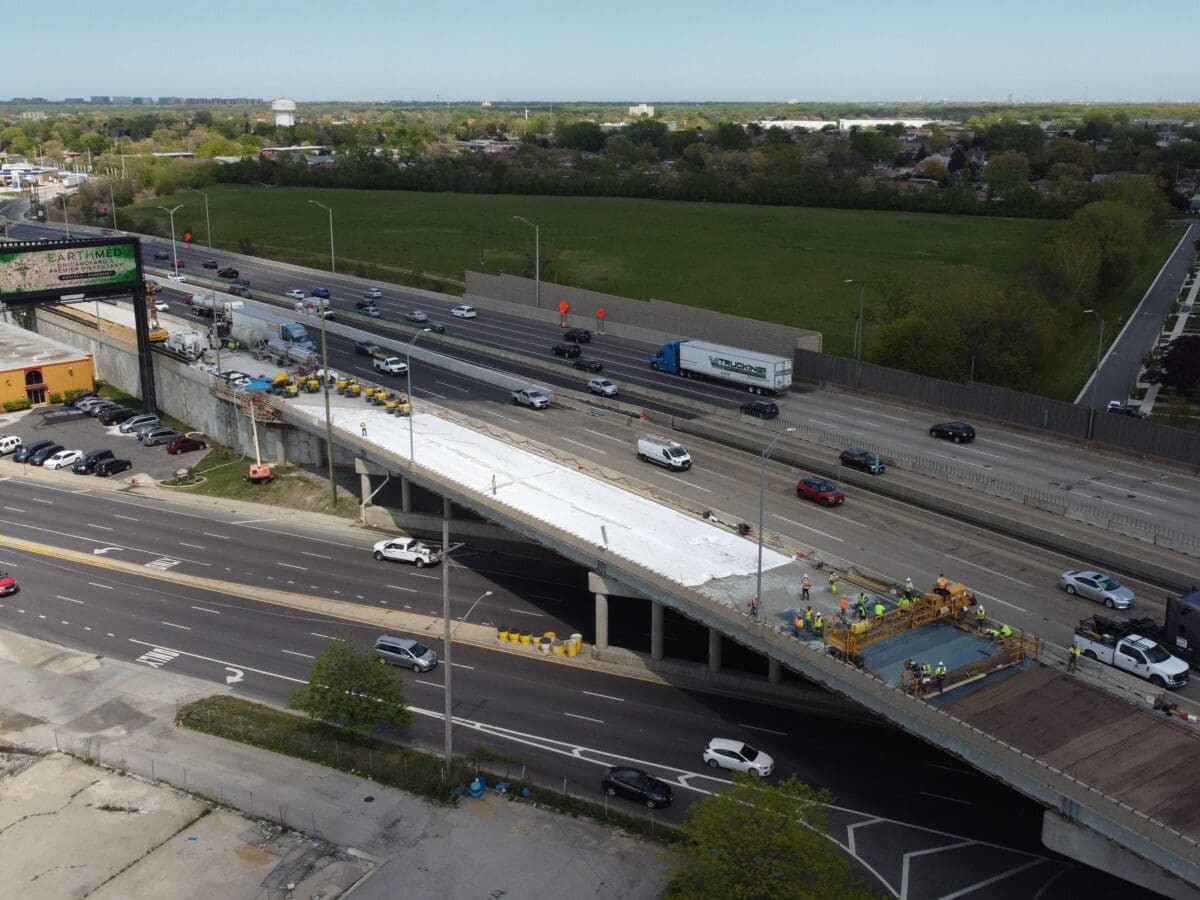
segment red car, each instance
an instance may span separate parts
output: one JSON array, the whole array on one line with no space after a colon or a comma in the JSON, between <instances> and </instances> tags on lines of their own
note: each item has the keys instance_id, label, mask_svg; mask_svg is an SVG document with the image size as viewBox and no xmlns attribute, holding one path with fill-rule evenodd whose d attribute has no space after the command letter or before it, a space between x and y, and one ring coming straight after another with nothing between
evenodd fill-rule
<instances>
[{"instance_id":1,"label":"red car","mask_svg":"<svg viewBox=\"0 0 1200 900\"><path fill-rule=\"evenodd\" d=\"M0 596L6 596L15 593L20 589L15 579L4 571L0 569Z\"/></svg>"},{"instance_id":2,"label":"red car","mask_svg":"<svg viewBox=\"0 0 1200 900\"><path fill-rule=\"evenodd\" d=\"M185 261L181 260L174 260L171 264L172 268L178 269L186 267Z\"/></svg>"},{"instance_id":3,"label":"red car","mask_svg":"<svg viewBox=\"0 0 1200 900\"><path fill-rule=\"evenodd\" d=\"M842 504L846 498L843 491L830 481L814 476L809 476L801 479L797 484L796 489L797 497L815 501L827 507Z\"/></svg>"},{"instance_id":4,"label":"red car","mask_svg":"<svg viewBox=\"0 0 1200 900\"><path fill-rule=\"evenodd\" d=\"M167 446L167 450L168 454L178 454L191 451L207 449L206 443L202 440L185 436L181 436L172 440Z\"/></svg>"}]
</instances>

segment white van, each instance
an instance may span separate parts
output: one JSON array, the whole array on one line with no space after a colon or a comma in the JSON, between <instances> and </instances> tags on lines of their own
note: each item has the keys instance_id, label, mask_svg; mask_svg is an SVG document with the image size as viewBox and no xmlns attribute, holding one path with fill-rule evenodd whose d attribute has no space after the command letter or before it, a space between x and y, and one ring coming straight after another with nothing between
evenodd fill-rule
<instances>
[{"instance_id":1,"label":"white van","mask_svg":"<svg viewBox=\"0 0 1200 900\"><path fill-rule=\"evenodd\" d=\"M0 456L15 452L21 447L22 443L21 437L13 435L0 436Z\"/></svg>"},{"instance_id":2,"label":"white van","mask_svg":"<svg viewBox=\"0 0 1200 900\"><path fill-rule=\"evenodd\" d=\"M656 463L674 471L686 470L691 468L692 462L688 453L680 444L669 439L657 436L647 436L638 438L637 447L638 458L644 461Z\"/></svg>"}]
</instances>

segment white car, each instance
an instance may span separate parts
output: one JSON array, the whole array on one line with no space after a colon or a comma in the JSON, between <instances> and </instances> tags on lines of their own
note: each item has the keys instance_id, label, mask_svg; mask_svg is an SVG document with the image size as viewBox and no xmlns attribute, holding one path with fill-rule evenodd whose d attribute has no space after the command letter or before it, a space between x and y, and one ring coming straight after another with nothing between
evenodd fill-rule
<instances>
[{"instance_id":1,"label":"white car","mask_svg":"<svg viewBox=\"0 0 1200 900\"><path fill-rule=\"evenodd\" d=\"M363 291L363 297L369 299L379 299L382 297L382 293L379 288L371 287Z\"/></svg>"},{"instance_id":2,"label":"white car","mask_svg":"<svg viewBox=\"0 0 1200 900\"><path fill-rule=\"evenodd\" d=\"M293 289L286 292L286 296L298 300L304 300L307 296L303 290L299 289Z\"/></svg>"},{"instance_id":3,"label":"white car","mask_svg":"<svg viewBox=\"0 0 1200 900\"><path fill-rule=\"evenodd\" d=\"M73 450L63 450L56 453L47 459L43 465L43 469L57 469L69 467L78 459L82 456L82 451L75 449Z\"/></svg>"},{"instance_id":4,"label":"white car","mask_svg":"<svg viewBox=\"0 0 1200 900\"><path fill-rule=\"evenodd\" d=\"M167 277L170 281L181 283L186 282L186 277L178 272L172 272L167 275Z\"/></svg>"},{"instance_id":5,"label":"white car","mask_svg":"<svg viewBox=\"0 0 1200 900\"><path fill-rule=\"evenodd\" d=\"M774 761L770 756L738 740L719 738L712 738L703 752L703 761L712 768L723 768L750 773L765 777L773 773Z\"/></svg>"},{"instance_id":6,"label":"white car","mask_svg":"<svg viewBox=\"0 0 1200 900\"><path fill-rule=\"evenodd\" d=\"M477 311L475 307L467 305L460 305L452 309L452 313L455 317L462 318L475 318L477 315Z\"/></svg>"},{"instance_id":7,"label":"white car","mask_svg":"<svg viewBox=\"0 0 1200 900\"><path fill-rule=\"evenodd\" d=\"M609 397L614 397L618 395L618 388L612 381L606 378L600 377L598 378L593 378L588 381L588 388L589 392Z\"/></svg>"},{"instance_id":8,"label":"white car","mask_svg":"<svg viewBox=\"0 0 1200 900\"><path fill-rule=\"evenodd\" d=\"M168 303L164 300L156 300L154 304L156 311L163 312L169 311L170 307Z\"/></svg>"}]
</instances>

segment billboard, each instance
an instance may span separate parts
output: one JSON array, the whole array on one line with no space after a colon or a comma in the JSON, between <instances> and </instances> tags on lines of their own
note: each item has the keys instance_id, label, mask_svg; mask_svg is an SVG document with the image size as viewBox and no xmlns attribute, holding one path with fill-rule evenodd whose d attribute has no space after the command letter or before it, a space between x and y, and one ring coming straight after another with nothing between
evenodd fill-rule
<instances>
[{"instance_id":1,"label":"billboard","mask_svg":"<svg viewBox=\"0 0 1200 900\"><path fill-rule=\"evenodd\" d=\"M134 293L142 283L138 239L125 237L114 239L38 242L21 242L0 244L0 301L11 303L30 302L70 295L102 296Z\"/></svg>"}]
</instances>

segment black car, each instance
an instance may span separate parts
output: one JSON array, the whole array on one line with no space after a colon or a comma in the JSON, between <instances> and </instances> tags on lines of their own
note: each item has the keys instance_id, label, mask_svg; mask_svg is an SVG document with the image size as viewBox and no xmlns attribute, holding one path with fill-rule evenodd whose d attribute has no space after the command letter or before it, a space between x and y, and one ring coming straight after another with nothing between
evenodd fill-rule
<instances>
[{"instance_id":1,"label":"black car","mask_svg":"<svg viewBox=\"0 0 1200 900\"><path fill-rule=\"evenodd\" d=\"M641 802L651 809L669 806L673 801L672 790L670 786L649 773L632 767L611 767L604 770L600 786L610 796L621 796Z\"/></svg>"},{"instance_id":2,"label":"black car","mask_svg":"<svg viewBox=\"0 0 1200 900\"><path fill-rule=\"evenodd\" d=\"M218 269L218 262L213 259L209 259L202 262L202 267L206 269Z\"/></svg>"},{"instance_id":3,"label":"black car","mask_svg":"<svg viewBox=\"0 0 1200 900\"><path fill-rule=\"evenodd\" d=\"M429 322L423 327L422 331L438 334L445 334L445 326L437 322Z\"/></svg>"},{"instance_id":4,"label":"black car","mask_svg":"<svg viewBox=\"0 0 1200 900\"><path fill-rule=\"evenodd\" d=\"M1107 406L1107 411L1110 413L1136 418L1147 418L1147 414L1138 406L1124 404L1119 401L1110 401Z\"/></svg>"},{"instance_id":5,"label":"black car","mask_svg":"<svg viewBox=\"0 0 1200 900\"><path fill-rule=\"evenodd\" d=\"M120 423L134 416L136 413L132 410L122 407L106 409L98 418L102 425L109 426Z\"/></svg>"},{"instance_id":6,"label":"black car","mask_svg":"<svg viewBox=\"0 0 1200 900\"><path fill-rule=\"evenodd\" d=\"M567 358L580 357L581 351L577 344L568 342L561 342L552 346L551 351L554 355Z\"/></svg>"},{"instance_id":7,"label":"black car","mask_svg":"<svg viewBox=\"0 0 1200 900\"><path fill-rule=\"evenodd\" d=\"M74 408L78 402L86 399L99 397L98 393L94 391L88 391L76 395L64 401L62 405L68 408Z\"/></svg>"},{"instance_id":8,"label":"black car","mask_svg":"<svg viewBox=\"0 0 1200 900\"><path fill-rule=\"evenodd\" d=\"M356 354L370 356L376 351L381 349L378 345L373 342L366 340L357 340L354 345Z\"/></svg>"},{"instance_id":9,"label":"black car","mask_svg":"<svg viewBox=\"0 0 1200 900\"><path fill-rule=\"evenodd\" d=\"M76 474L91 474L100 463L114 458L115 454L109 449L97 449L86 452L75 461L72 466L72 472Z\"/></svg>"},{"instance_id":10,"label":"black car","mask_svg":"<svg viewBox=\"0 0 1200 900\"><path fill-rule=\"evenodd\" d=\"M132 465L131 461L127 459L111 458L100 461L96 464L94 474L101 477L106 477L130 469Z\"/></svg>"},{"instance_id":11,"label":"black car","mask_svg":"<svg viewBox=\"0 0 1200 900\"><path fill-rule=\"evenodd\" d=\"M238 278L240 274L238 269L231 267L227 267L220 269L217 273L218 277L233 279Z\"/></svg>"},{"instance_id":12,"label":"black car","mask_svg":"<svg viewBox=\"0 0 1200 900\"><path fill-rule=\"evenodd\" d=\"M876 475L882 474L885 469L884 461L879 455L863 448L851 448L841 452L839 459L841 465L856 469Z\"/></svg>"},{"instance_id":13,"label":"black car","mask_svg":"<svg viewBox=\"0 0 1200 900\"><path fill-rule=\"evenodd\" d=\"M562 336L565 341L580 343L590 342L592 337L591 332L583 328L570 328L564 332Z\"/></svg>"},{"instance_id":14,"label":"black car","mask_svg":"<svg viewBox=\"0 0 1200 900\"><path fill-rule=\"evenodd\" d=\"M247 288L241 285L235 284L231 284L228 289L228 291L231 295L241 297L247 299L252 299L251 291Z\"/></svg>"},{"instance_id":15,"label":"black car","mask_svg":"<svg viewBox=\"0 0 1200 900\"><path fill-rule=\"evenodd\" d=\"M355 301L355 308L358 310L375 307L374 301L365 299Z\"/></svg>"},{"instance_id":16,"label":"black car","mask_svg":"<svg viewBox=\"0 0 1200 900\"><path fill-rule=\"evenodd\" d=\"M574 360L573 365L574 368L589 372L599 372L603 370L603 365L600 360L591 357L581 356Z\"/></svg>"},{"instance_id":17,"label":"black car","mask_svg":"<svg viewBox=\"0 0 1200 900\"><path fill-rule=\"evenodd\" d=\"M159 250L153 253L153 258L157 260L163 260L170 259L170 255L167 251Z\"/></svg>"},{"instance_id":18,"label":"black car","mask_svg":"<svg viewBox=\"0 0 1200 900\"><path fill-rule=\"evenodd\" d=\"M42 466L49 457L62 450L67 449L62 445L52 441L48 445L29 454L26 461L31 465Z\"/></svg>"},{"instance_id":19,"label":"black car","mask_svg":"<svg viewBox=\"0 0 1200 900\"><path fill-rule=\"evenodd\" d=\"M932 426L929 431L930 436L953 441L955 443L960 443L974 441L976 434L974 429L970 424L960 421L951 421Z\"/></svg>"},{"instance_id":20,"label":"black car","mask_svg":"<svg viewBox=\"0 0 1200 900\"><path fill-rule=\"evenodd\" d=\"M55 441L44 439L37 441L24 444L16 450L13 456L13 461L19 463L27 463L32 455L47 447L55 446Z\"/></svg>"},{"instance_id":21,"label":"black car","mask_svg":"<svg viewBox=\"0 0 1200 900\"><path fill-rule=\"evenodd\" d=\"M779 416L779 409L776 403L772 401L758 400L752 400L740 405L740 413L765 419L773 419Z\"/></svg>"}]
</instances>

